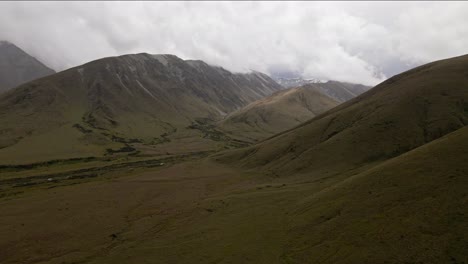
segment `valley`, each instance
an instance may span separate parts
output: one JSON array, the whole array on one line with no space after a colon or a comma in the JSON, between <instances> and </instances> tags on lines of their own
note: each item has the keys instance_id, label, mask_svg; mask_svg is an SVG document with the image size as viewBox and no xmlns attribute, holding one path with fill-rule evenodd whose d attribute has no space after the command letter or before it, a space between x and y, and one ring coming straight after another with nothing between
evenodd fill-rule
<instances>
[{"instance_id":1,"label":"valley","mask_svg":"<svg viewBox=\"0 0 468 264\"><path fill-rule=\"evenodd\" d=\"M433 62L392 77L373 88L333 81L290 88L282 87L267 75L259 72L234 73L198 60L184 60L172 55L154 55L143 53L101 59L23 84L0 95L0 259L2 263L367 263L468 263L468 191L468 128L468 55Z\"/></svg>"},{"instance_id":2,"label":"valley","mask_svg":"<svg viewBox=\"0 0 468 264\"><path fill-rule=\"evenodd\" d=\"M398 264L401 259L416 261L437 259L441 262L449 262L452 258L464 261L464 228L466 201L466 175L468 168L460 165L466 155L467 134L464 128L402 156L374 166L362 167L333 177L303 173L288 176L243 169L235 166L227 166L206 158L174 164L167 162L162 166L150 167L139 165L124 167L104 173L100 171L97 177L63 181L59 179L44 184L16 187L19 193L1 198L3 213L0 230L3 250L1 256L5 263L25 262L30 263L130 263L150 261L169 263L243 262L248 263L301 263L310 259L321 259L327 263L341 263L385 261ZM424 216L439 214L441 209L445 212L433 220ZM440 204L435 201L453 201L455 196L457 203ZM360 251L347 243L354 240L354 245L361 245ZM442 252L430 250L442 246L447 250ZM441 162L441 158L449 156L450 163ZM427 242L421 244L414 243L420 239ZM392 251L387 251L388 244L392 244ZM338 235L342 230L347 236ZM429 224L432 231L425 229ZM338 253L333 249L342 248Z\"/></svg>"}]
</instances>

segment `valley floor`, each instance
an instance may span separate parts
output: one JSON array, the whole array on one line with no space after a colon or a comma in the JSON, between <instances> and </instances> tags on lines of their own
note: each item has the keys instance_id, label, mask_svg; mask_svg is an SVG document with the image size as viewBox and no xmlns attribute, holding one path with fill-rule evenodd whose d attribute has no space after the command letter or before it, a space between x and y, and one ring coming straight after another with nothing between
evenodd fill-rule
<instances>
[{"instance_id":1,"label":"valley floor","mask_svg":"<svg viewBox=\"0 0 468 264\"><path fill-rule=\"evenodd\" d=\"M281 257L281 250L285 242L285 222L289 201L286 196L294 187L267 177L245 173L206 160L202 162L188 162L164 168L126 169L113 173L121 177L107 177L64 186L53 182L35 186L16 187L18 193L3 197L0 203L2 214L0 218L0 257L3 263L208 263L212 262L255 263L276 263Z\"/></svg>"},{"instance_id":2,"label":"valley floor","mask_svg":"<svg viewBox=\"0 0 468 264\"><path fill-rule=\"evenodd\" d=\"M446 137L390 160L327 177L309 173L278 176L271 172L250 171L218 163L211 158L194 157L187 160L148 160L104 166L88 163L89 169L99 176L87 177L89 170L84 174L73 172L77 177L72 179L54 176L32 184L23 184L4 180L0 186L0 263L237 263L464 263L468 262L467 220L468 196L466 191L468 167L463 161L466 156L466 128ZM451 157L441 162L441 157ZM66 168L59 168L56 175Z\"/></svg>"}]
</instances>

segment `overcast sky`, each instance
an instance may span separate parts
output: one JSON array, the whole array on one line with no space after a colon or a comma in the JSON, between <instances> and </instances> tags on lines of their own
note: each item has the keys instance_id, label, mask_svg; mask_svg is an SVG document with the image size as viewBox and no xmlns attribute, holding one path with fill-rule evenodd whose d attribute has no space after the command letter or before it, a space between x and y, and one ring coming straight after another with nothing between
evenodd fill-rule
<instances>
[{"instance_id":1,"label":"overcast sky","mask_svg":"<svg viewBox=\"0 0 468 264\"><path fill-rule=\"evenodd\" d=\"M468 53L468 2L375 2L199 2L0 2L0 39L12 42L56 70L61 70L103 57L142 52L174 54L184 59L200 59L233 71L242 72L252 69L272 74L294 72L305 78L318 78L369 84L375 84L395 74L422 63Z\"/></svg>"}]
</instances>

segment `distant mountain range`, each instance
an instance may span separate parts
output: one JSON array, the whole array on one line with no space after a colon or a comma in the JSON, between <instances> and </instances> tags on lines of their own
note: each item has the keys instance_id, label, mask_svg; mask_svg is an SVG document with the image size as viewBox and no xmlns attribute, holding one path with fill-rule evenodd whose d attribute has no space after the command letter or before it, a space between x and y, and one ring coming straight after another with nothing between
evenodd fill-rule
<instances>
[{"instance_id":1,"label":"distant mountain range","mask_svg":"<svg viewBox=\"0 0 468 264\"><path fill-rule=\"evenodd\" d=\"M0 41L0 93L32 80L55 73L55 71L49 68L35 58L31 56L10 42L4 41Z\"/></svg>"},{"instance_id":2,"label":"distant mountain range","mask_svg":"<svg viewBox=\"0 0 468 264\"><path fill-rule=\"evenodd\" d=\"M302 86L307 84L326 83L327 81L328 80L314 79L308 79L298 78L300 77L293 78L279 77L273 76L273 79L281 85L286 88L297 87Z\"/></svg>"},{"instance_id":3,"label":"distant mountain range","mask_svg":"<svg viewBox=\"0 0 468 264\"><path fill-rule=\"evenodd\" d=\"M351 83L341 82L331 80L309 79L304 79L297 77L293 78L277 77L272 78L281 85L286 88L299 87L308 85L320 88L322 92L340 102L344 102L370 89L372 87L359 84L355 84Z\"/></svg>"},{"instance_id":4,"label":"distant mountain range","mask_svg":"<svg viewBox=\"0 0 468 264\"><path fill-rule=\"evenodd\" d=\"M258 100L228 115L218 125L218 129L228 134L233 137L250 142L256 142L292 128L320 114L365 92L371 88L363 85L339 82L335 81L328 81L323 83L309 83L298 87L290 88L277 92L267 97Z\"/></svg>"}]
</instances>

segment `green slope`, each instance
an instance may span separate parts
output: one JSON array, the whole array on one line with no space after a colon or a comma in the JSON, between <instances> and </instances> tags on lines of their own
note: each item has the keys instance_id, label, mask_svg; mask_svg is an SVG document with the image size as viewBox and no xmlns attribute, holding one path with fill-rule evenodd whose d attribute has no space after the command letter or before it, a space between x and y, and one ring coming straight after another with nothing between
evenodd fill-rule
<instances>
[{"instance_id":1,"label":"green slope","mask_svg":"<svg viewBox=\"0 0 468 264\"><path fill-rule=\"evenodd\" d=\"M227 154L222 159L249 167L262 167L287 173L309 171L331 175L392 158L431 141L468 124L468 77L465 72L468 65L468 55L428 64L398 75L386 81L367 92L325 113L314 118L298 127L283 133L252 147Z\"/></svg>"},{"instance_id":2,"label":"green slope","mask_svg":"<svg viewBox=\"0 0 468 264\"><path fill-rule=\"evenodd\" d=\"M136 54L100 59L23 85L0 96L0 159L3 164L29 162L50 159L105 155L108 148L112 152L136 149L141 147L154 146L158 149L162 143L170 143L185 142L191 138L199 138L201 142L194 150L220 148L219 143L203 139L205 132L190 127L195 123L206 123L218 121L227 113L244 106L253 101L281 89L279 85L262 73L234 74L220 67L211 66L201 61L185 61L173 55L160 55ZM178 144L172 144L174 148L178 148Z\"/></svg>"},{"instance_id":3,"label":"green slope","mask_svg":"<svg viewBox=\"0 0 468 264\"><path fill-rule=\"evenodd\" d=\"M218 128L222 131L239 138L250 141L258 141L292 128L338 105L340 103L311 87L303 86L304 87L292 88L277 92L270 96L256 101L239 110L232 113L219 123Z\"/></svg>"},{"instance_id":4,"label":"green slope","mask_svg":"<svg viewBox=\"0 0 468 264\"><path fill-rule=\"evenodd\" d=\"M468 259L468 191L468 164L465 160L468 156L468 128L464 127L444 137L381 164L364 172L350 177L340 183L303 198L292 214L290 223L289 242L283 256L289 263L306 263L310 261L317 263L466 263Z\"/></svg>"},{"instance_id":5,"label":"green slope","mask_svg":"<svg viewBox=\"0 0 468 264\"><path fill-rule=\"evenodd\" d=\"M98 175L92 178L83 178L36 181L37 185L15 186L15 179L8 178L1 187L0 246L0 257L6 263L264 263L468 263L468 257L468 162L468 130L466 126L467 74L468 57L464 56L425 65L395 77L357 98L316 117L304 124L254 146L213 156L209 159L174 165L133 167L132 163L119 169L113 166L90 170ZM78 177L87 171L70 173Z\"/></svg>"}]
</instances>

